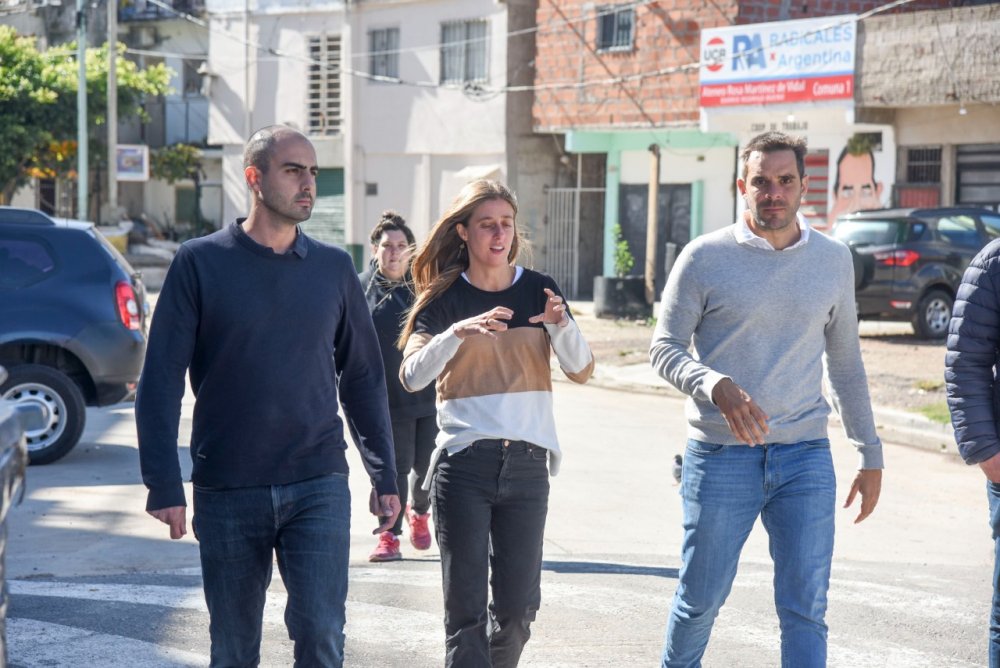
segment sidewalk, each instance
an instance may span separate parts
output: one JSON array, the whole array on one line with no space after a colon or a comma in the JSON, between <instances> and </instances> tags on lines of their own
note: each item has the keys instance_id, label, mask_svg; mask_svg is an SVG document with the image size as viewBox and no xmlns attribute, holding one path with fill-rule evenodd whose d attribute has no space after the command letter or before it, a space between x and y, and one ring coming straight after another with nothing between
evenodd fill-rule
<instances>
[{"instance_id":1,"label":"sidewalk","mask_svg":"<svg viewBox=\"0 0 1000 668\"><path fill-rule=\"evenodd\" d=\"M879 435L885 442L915 447L959 457L951 426L938 423L918 414L885 407L872 406ZM656 394L678 399L686 399L684 395L656 374L648 362L624 365L597 364L589 384L615 390ZM571 306L574 314L582 318L593 317L593 303L573 300ZM554 370L558 372L553 374L553 380L569 382L559 370L553 357ZM831 416L831 429L843 429L835 411Z\"/></svg>"}]
</instances>

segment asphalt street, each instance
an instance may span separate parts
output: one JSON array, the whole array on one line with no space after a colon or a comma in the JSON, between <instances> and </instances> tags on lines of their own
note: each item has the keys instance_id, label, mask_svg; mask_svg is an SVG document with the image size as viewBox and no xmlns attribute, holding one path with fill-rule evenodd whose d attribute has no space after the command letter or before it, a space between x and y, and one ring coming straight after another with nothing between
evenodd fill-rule
<instances>
[{"instance_id":1,"label":"asphalt street","mask_svg":"<svg viewBox=\"0 0 1000 668\"><path fill-rule=\"evenodd\" d=\"M83 443L57 464L30 468L25 501L10 514L7 562L11 600L7 626L11 665L125 667L208 665L207 615L201 593L196 543L191 536L170 542L166 527L145 516L131 407L92 411ZM680 501L670 473L671 460L684 444L683 404L675 398L559 383L556 387L556 414L565 457L560 476L553 478L543 577L543 604L521 664L534 667L657 666L662 634L680 563ZM829 610L831 667L959 667L984 665L992 557L983 476L950 455L888 444L883 497L874 517L856 526L852 509L840 510ZM444 636L437 546L418 554L404 541L404 561L387 564L368 564L374 522L365 509L369 484L352 449L353 530L348 613L348 666L418 668L442 665ZM779 646L766 534L758 523L747 544L732 595L717 621L705 666L778 666ZM276 570L264 619L263 666L291 666L293 652L282 622L284 592ZM837 427L832 432L841 501L845 497L857 459ZM191 403L186 401L183 434L189 426ZM187 449L181 450L182 463L189 468Z\"/></svg>"}]
</instances>

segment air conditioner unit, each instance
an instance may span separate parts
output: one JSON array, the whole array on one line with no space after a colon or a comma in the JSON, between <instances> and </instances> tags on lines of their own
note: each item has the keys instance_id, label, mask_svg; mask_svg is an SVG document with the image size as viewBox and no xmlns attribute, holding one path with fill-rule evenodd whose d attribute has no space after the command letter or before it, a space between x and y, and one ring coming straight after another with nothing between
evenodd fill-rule
<instances>
[{"instance_id":1,"label":"air conditioner unit","mask_svg":"<svg viewBox=\"0 0 1000 668\"><path fill-rule=\"evenodd\" d=\"M156 45L158 36L155 28L151 26L139 25L141 26L131 26L129 32L129 39L132 45L138 48L149 48Z\"/></svg>"}]
</instances>

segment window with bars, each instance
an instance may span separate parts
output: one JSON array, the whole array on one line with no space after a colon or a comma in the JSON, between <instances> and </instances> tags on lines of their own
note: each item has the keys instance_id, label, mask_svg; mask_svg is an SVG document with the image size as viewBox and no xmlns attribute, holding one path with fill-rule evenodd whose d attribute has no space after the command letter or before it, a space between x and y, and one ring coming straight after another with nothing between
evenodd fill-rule
<instances>
[{"instance_id":1,"label":"window with bars","mask_svg":"<svg viewBox=\"0 0 1000 668\"><path fill-rule=\"evenodd\" d=\"M926 147L922 148L911 148L907 150L906 171L906 177L907 183L918 184L918 183L939 184L941 179L941 161L942 151L940 147L934 148Z\"/></svg>"},{"instance_id":2,"label":"window with bars","mask_svg":"<svg viewBox=\"0 0 1000 668\"><path fill-rule=\"evenodd\" d=\"M341 56L341 35L324 35L309 37L309 54L310 60L308 82L308 130L311 135L339 135L341 123L341 95L340 78Z\"/></svg>"},{"instance_id":3,"label":"window with bars","mask_svg":"<svg viewBox=\"0 0 1000 668\"><path fill-rule=\"evenodd\" d=\"M369 31L369 71L370 75L399 78L399 46L400 32L398 28L386 28Z\"/></svg>"},{"instance_id":4,"label":"window with bars","mask_svg":"<svg viewBox=\"0 0 1000 668\"><path fill-rule=\"evenodd\" d=\"M631 7L624 9L616 9L612 6L603 6L598 9L597 46L598 51L615 51L632 50L634 39L635 10Z\"/></svg>"},{"instance_id":5,"label":"window with bars","mask_svg":"<svg viewBox=\"0 0 1000 668\"><path fill-rule=\"evenodd\" d=\"M440 72L441 84L456 84L487 81L488 74L487 61L487 29L488 25L486 20L471 20L441 23L441 63Z\"/></svg>"}]
</instances>

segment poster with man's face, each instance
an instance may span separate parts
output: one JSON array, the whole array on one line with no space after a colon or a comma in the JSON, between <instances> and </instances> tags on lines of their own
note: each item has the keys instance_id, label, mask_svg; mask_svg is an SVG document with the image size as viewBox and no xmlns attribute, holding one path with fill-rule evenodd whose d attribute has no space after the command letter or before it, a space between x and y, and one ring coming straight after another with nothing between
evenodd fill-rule
<instances>
[{"instance_id":1,"label":"poster with man's face","mask_svg":"<svg viewBox=\"0 0 1000 668\"><path fill-rule=\"evenodd\" d=\"M882 200L884 184L876 178L875 155L871 147L854 154L846 145L841 152L831 175L834 185L828 209L828 225L832 226L841 214L883 208L885 205Z\"/></svg>"}]
</instances>

